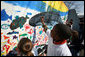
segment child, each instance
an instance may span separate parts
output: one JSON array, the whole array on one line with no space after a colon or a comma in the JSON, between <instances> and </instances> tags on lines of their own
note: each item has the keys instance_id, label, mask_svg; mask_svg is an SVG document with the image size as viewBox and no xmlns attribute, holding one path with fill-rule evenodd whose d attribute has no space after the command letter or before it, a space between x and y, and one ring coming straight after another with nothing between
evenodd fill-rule
<instances>
[{"instance_id":1,"label":"child","mask_svg":"<svg viewBox=\"0 0 85 57\"><path fill-rule=\"evenodd\" d=\"M44 21L44 17L41 17L41 21L43 25L44 29L44 30L48 36L49 37L48 44L47 52L47 56L72 56L72 55L67 45L67 43L66 39L70 38L71 36L71 32L69 27L63 24L56 24L51 31L50 31L46 25L45 25Z\"/></svg>"},{"instance_id":2,"label":"child","mask_svg":"<svg viewBox=\"0 0 85 57\"><path fill-rule=\"evenodd\" d=\"M77 31L75 30L71 30L72 32L72 39L70 40L72 40L71 44L79 44L79 40L78 42L79 38L78 35L79 35Z\"/></svg>"},{"instance_id":3,"label":"child","mask_svg":"<svg viewBox=\"0 0 85 57\"><path fill-rule=\"evenodd\" d=\"M34 56L34 54L32 52L33 45L30 39L24 38L22 38L19 42L17 46L17 50L13 50L8 53L7 56Z\"/></svg>"},{"instance_id":4,"label":"child","mask_svg":"<svg viewBox=\"0 0 85 57\"><path fill-rule=\"evenodd\" d=\"M80 43L82 43L84 39L84 18L78 18L80 19L79 26L79 37Z\"/></svg>"},{"instance_id":5,"label":"child","mask_svg":"<svg viewBox=\"0 0 85 57\"><path fill-rule=\"evenodd\" d=\"M79 35L77 31L76 30L72 30L72 39L70 40L72 40L69 47L71 51L73 57L74 56L79 56L80 49L81 50L84 48L82 44L79 43L79 39L78 35Z\"/></svg>"},{"instance_id":6,"label":"child","mask_svg":"<svg viewBox=\"0 0 85 57\"><path fill-rule=\"evenodd\" d=\"M17 46L19 53L17 54L24 56L22 55L27 56L34 56L32 52L31 51L33 47L33 45L30 39L24 38L22 38L19 42Z\"/></svg>"}]
</instances>

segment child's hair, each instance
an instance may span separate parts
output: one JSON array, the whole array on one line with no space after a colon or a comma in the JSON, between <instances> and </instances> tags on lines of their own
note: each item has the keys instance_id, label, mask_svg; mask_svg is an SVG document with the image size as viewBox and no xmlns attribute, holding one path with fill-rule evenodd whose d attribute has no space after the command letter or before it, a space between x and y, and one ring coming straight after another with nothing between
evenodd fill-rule
<instances>
[{"instance_id":1,"label":"child's hair","mask_svg":"<svg viewBox=\"0 0 85 57\"><path fill-rule=\"evenodd\" d=\"M53 39L57 36L62 40L63 40L67 39L71 37L71 31L70 27L66 26L68 25L62 24L56 24L53 28L53 30L51 30L51 36ZM55 41L57 39L56 37Z\"/></svg>"},{"instance_id":2,"label":"child's hair","mask_svg":"<svg viewBox=\"0 0 85 57\"><path fill-rule=\"evenodd\" d=\"M71 30L72 32L72 40L76 40L80 37L78 37L78 32L75 30Z\"/></svg>"},{"instance_id":3,"label":"child's hair","mask_svg":"<svg viewBox=\"0 0 85 57\"><path fill-rule=\"evenodd\" d=\"M28 53L32 50L33 46L33 45L30 39L24 38L22 38L19 42L17 46L17 47L20 53L21 52L22 54L29 55Z\"/></svg>"},{"instance_id":4,"label":"child's hair","mask_svg":"<svg viewBox=\"0 0 85 57\"><path fill-rule=\"evenodd\" d=\"M27 56L34 56L34 54L32 52L28 52Z\"/></svg>"}]
</instances>

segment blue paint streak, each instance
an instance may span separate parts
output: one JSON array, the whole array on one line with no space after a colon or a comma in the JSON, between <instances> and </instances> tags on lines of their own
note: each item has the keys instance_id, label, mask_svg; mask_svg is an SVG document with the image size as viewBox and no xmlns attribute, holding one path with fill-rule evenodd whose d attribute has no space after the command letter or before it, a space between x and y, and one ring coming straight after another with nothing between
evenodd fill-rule
<instances>
[{"instance_id":1,"label":"blue paint streak","mask_svg":"<svg viewBox=\"0 0 85 57\"><path fill-rule=\"evenodd\" d=\"M46 10L45 9L46 5L47 4L41 1L3 1L11 4L12 4L16 6L17 5L23 7L28 8L41 12L45 12ZM57 10L53 8L51 9L54 11L58 11L60 14L60 16L64 16L68 14L68 10L67 12L62 12ZM48 9L50 10L47 11L51 11L50 8L51 8L49 5Z\"/></svg>"},{"instance_id":2,"label":"blue paint streak","mask_svg":"<svg viewBox=\"0 0 85 57\"><path fill-rule=\"evenodd\" d=\"M32 15L32 13L27 13L27 15Z\"/></svg>"},{"instance_id":3,"label":"blue paint streak","mask_svg":"<svg viewBox=\"0 0 85 57\"><path fill-rule=\"evenodd\" d=\"M8 20L8 17L11 21L12 19L12 14L10 17L6 12L4 8L1 12L1 20L4 21Z\"/></svg>"},{"instance_id":4,"label":"blue paint streak","mask_svg":"<svg viewBox=\"0 0 85 57\"><path fill-rule=\"evenodd\" d=\"M16 6L17 5L23 7L32 9L37 11L44 12L45 12L45 9L46 3L45 3L41 1L3 1L11 4L12 4Z\"/></svg>"},{"instance_id":5,"label":"blue paint streak","mask_svg":"<svg viewBox=\"0 0 85 57\"><path fill-rule=\"evenodd\" d=\"M19 32L18 32L12 31L14 32L9 32L6 34L19 34Z\"/></svg>"},{"instance_id":6,"label":"blue paint streak","mask_svg":"<svg viewBox=\"0 0 85 57\"><path fill-rule=\"evenodd\" d=\"M18 12L22 12L20 11L15 11Z\"/></svg>"}]
</instances>

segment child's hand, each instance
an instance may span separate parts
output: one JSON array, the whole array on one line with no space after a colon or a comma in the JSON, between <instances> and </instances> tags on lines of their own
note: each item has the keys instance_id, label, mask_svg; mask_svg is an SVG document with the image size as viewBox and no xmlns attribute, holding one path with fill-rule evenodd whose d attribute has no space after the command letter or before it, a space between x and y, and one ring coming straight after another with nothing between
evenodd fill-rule
<instances>
[{"instance_id":1,"label":"child's hand","mask_svg":"<svg viewBox=\"0 0 85 57\"><path fill-rule=\"evenodd\" d=\"M41 20L41 22L44 22L44 17L42 15Z\"/></svg>"},{"instance_id":2,"label":"child's hand","mask_svg":"<svg viewBox=\"0 0 85 57\"><path fill-rule=\"evenodd\" d=\"M45 26L44 20L44 17L42 15L41 19L42 25L43 23L42 27L43 27L45 31L45 33L48 28L46 24Z\"/></svg>"}]
</instances>

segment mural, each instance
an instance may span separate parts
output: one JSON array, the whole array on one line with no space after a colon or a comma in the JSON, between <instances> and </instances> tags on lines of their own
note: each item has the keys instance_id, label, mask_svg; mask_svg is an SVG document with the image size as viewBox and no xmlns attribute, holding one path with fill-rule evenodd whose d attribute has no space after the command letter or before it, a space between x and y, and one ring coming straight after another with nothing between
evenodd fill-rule
<instances>
[{"instance_id":1,"label":"mural","mask_svg":"<svg viewBox=\"0 0 85 57\"><path fill-rule=\"evenodd\" d=\"M6 55L8 52L16 47L18 43L21 38L26 37L30 39L31 41L35 40L34 43L34 47L38 47L40 45L44 44L48 44L48 37L45 33L41 25L34 27L29 25L29 21L31 18L32 17L37 14L41 12L54 11L58 11L59 13L63 23L65 23L67 19L68 9L65 4L61 1L54 1L56 2L52 1L1 1L1 56L6 56ZM51 28L52 30L52 26L48 26L50 30ZM36 34L34 38L34 36L35 32Z\"/></svg>"}]
</instances>

